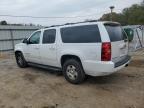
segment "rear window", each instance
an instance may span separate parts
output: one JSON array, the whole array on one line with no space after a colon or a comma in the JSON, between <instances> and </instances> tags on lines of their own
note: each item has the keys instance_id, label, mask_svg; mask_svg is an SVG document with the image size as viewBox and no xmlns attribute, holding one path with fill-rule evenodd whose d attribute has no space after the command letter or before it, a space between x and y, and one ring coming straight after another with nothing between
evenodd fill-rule
<instances>
[{"instance_id":1,"label":"rear window","mask_svg":"<svg viewBox=\"0 0 144 108\"><path fill-rule=\"evenodd\" d=\"M120 25L112 24L114 25L106 24L105 25L106 29L109 35L111 42L119 41L124 40L125 36L125 34Z\"/></svg>"},{"instance_id":2,"label":"rear window","mask_svg":"<svg viewBox=\"0 0 144 108\"><path fill-rule=\"evenodd\" d=\"M73 27L61 28L61 32L62 40L64 43L90 43L101 42L100 33L97 25L87 25L85 26L77 26Z\"/></svg>"}]
</instances>

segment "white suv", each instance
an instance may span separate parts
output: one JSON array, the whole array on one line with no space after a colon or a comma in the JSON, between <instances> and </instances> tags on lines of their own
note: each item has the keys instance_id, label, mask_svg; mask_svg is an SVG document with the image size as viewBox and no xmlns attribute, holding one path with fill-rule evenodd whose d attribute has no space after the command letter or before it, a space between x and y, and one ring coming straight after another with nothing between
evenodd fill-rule
<instances>
[{"instance_id":1,"label":"white suv","mask_svg":"<svg viewBox=\"0 0 144 108\"><path fill-rule=\"evenodd\" d=\"M47 67L51 69L59 70L63 70L62 71L67 81L71 83L76 84L80 83L85 80L86 75L97 76L102 76L111 74L121 69L126 66L128 66L129 60L130 62L130 57L128 54L128 41L127 37L125 33L122 29L119 23L113 22L82 22L84 23L66 24L68 25L55 26L35 31L28 39L24 39L22 43L16 45L15 48L15 54L17 63L19 67L23 68L29 65L33 65L41 67Z\"/></svg>"}]
</instances>

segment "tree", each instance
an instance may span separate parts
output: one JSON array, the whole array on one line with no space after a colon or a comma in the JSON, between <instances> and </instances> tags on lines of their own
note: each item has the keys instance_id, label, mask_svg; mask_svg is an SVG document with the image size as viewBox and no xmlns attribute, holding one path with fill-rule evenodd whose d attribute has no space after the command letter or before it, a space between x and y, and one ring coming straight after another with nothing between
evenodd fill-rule
<instances>
[{"instance_id":1,"label":"tree","mask_svg":"<svg viewBox=\"0 0 144 108\"><path fill-rule=\"evenodd\" d=\"M113 17L113 21L115 21L121 23L123 25L131 25L144 24L144 10L143 12L144 8L143 1L140 5L136 4L131 6L131 7L123 9L122 13L112 13ZM103 21L105 20L110 21L110 19L111 13L107 13L109 14L105 14L99 19Z\"/></svg>"},{"instance_id":2,"label":"tree","mask_svg":"<svg viewBox=\"0 0 144 108\"><path fill-rule=\"evenodd\" d=\"M1 20L0 25L7 25L7 22L6 21L2 21Z\"/></svg>"}]
</instances>

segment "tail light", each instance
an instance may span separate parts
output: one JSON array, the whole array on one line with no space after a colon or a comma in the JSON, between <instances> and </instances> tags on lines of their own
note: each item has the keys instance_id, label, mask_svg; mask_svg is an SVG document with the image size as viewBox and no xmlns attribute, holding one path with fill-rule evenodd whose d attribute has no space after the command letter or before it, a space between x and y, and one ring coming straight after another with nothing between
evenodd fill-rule
<instances>
[{"instance_id":1,"label":"tail light","mask_svg":"<svg viewBox=\"0 0 144 108\"><path fill-rule=\"evenodd\" d=\"M102 44L102 48L101 57L101 61L110 61L111 59L111 43L109 42L105 42L103 43Z\"/></svg>"}]
</instances>

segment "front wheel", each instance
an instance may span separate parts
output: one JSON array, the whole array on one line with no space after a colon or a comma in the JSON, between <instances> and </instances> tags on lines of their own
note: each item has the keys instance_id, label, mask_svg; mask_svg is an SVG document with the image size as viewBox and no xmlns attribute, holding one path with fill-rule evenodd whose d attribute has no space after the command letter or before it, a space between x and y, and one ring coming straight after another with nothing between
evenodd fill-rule
<instances>
[{"instance_id":1,"label":"front wheel","mask_svg":"<svg viewBox=\"0 0 144 108\"><path fill-rule=\"evenodd\" d=\"M25 59L24 58L23 54L21 52L17 52L19 53L16 53L15 57L16 55L16 61L18 66L22 68L23 68L27 67L27 63Z\"/></svg>"},{"instance_id":2,"label":"front wheel","mask_svg":"<svg viewBox=\"0 0 144 108\"><path fill-rule=\"evenodd\" d=\"M85 78L85 74L83 70L83 68L80 62L74 59L69 59L71 60L68 60L64 63L63 68L63 72L65 79L69 82L73 84L79 84L83 82Z\"/></svg>"}]
</instances>

